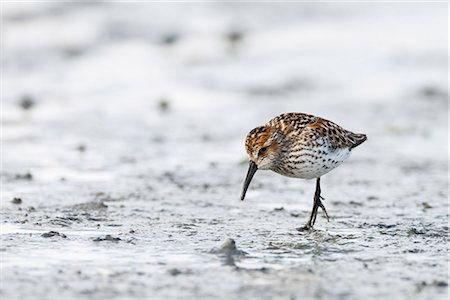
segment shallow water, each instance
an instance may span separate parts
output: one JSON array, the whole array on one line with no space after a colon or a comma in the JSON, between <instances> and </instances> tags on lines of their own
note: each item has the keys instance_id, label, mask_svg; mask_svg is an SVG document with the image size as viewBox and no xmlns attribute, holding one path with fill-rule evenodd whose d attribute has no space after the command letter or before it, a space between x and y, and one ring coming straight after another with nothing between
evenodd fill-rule
<instances>
[{"instance_id":1,"label":"shallow water","mask_svg":"<svg viewBox=\"0 0 450 300\"><path fill-rule=\"evenodd\" d=\"M445 4L257 4L82 4L8 3L3 5L3 54L2 133L3 149L0 246L2 264L0 294L3 298L38 299L70 298L81 299L181 298L382 299L448 299L448 164L447 17ZM242 141L249 130L286 111L301 111L325 117L352 131L366 133L369 140L354 150L349 160L321 180L330 223L319 213L314 232L299 232L295 229L306 224L312 204L314 182L284 178L271 172L257 172L243 203L238 198L247 165ZM236 244L236 251L216 251L230 237Z\"/></svg>"}]
</instances>

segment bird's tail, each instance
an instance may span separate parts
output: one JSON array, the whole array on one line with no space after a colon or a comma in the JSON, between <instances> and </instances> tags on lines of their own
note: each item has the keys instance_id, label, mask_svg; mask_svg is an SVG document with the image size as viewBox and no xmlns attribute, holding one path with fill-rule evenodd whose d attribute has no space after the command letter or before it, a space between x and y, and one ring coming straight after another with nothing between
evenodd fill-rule
<instances>
[{"instance_id":1,"label":"bird's tail","mask_svg":"<svg viewBox=\"0 0 450 300\"><path fill-rule=\"evenodd\" d=\"M352 138L354 142L351 148L354 148L358 146L363 143L363 142L367 140L367 136L364 134L352 134L351 137Z\"/></svg>"}]
</instances>

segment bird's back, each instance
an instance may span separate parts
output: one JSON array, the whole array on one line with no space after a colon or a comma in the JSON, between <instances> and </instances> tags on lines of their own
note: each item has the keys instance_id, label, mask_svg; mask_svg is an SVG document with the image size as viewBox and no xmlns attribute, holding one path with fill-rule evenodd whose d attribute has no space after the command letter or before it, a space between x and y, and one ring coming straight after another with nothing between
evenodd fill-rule
<instances>
[{"instance_id":1,"label":"bird's back","mask_svg":"<svg viewBox=\"0 0 450 300\"><path fill-rule=\"evenodd\" d=\"M307 141L313 142L316 139L321 137L327 139L333 149L340 148L348 148L352 149L364 142L367 138L365 134L357 134L345 129L331 121L311 115L302 113L287 113L278 116L268 122L268 125L278 128L287 136L291 135L300 136Z\"/></svg>"}]
</instances>

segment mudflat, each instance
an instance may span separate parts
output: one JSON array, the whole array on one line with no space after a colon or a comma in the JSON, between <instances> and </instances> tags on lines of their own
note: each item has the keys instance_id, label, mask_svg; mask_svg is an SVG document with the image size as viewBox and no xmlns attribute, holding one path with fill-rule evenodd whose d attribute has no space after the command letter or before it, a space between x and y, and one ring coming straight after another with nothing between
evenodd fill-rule
<instances>
[{"instance_id":1,"label":"mudflat","mask_svg":"<svg viewBox=\"0 0 450 300\"><path fill-rule=\"evenodd\" d=\"M171 298L194 299L448 299L448 168L447 5L442 3L352 4L273 3L257 4L195 3L104 3L85 4L75 3L2 3L3 78L2 82L1 293L2 299L150 299ZM306 224L312 205L314 181L284 178L271 172L258 172L243 202L238 199L247 168L244 140L248 131L278 114L292 111L309 113L329 119L354 132L367 133L368 139L338 168L322 178L322 193L330 218L328 223L320 211L313 232L300 232L295 229Z\"/></svg>"}]
</instances>

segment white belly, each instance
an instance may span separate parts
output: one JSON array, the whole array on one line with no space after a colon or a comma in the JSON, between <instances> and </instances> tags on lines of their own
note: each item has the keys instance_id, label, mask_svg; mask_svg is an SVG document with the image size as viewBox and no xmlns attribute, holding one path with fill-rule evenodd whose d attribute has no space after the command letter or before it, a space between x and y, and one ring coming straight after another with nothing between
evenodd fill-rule
<instances>
[{"instance_id":1,"label":"white belly","mask_svg":"<svg viewBox=\"0 0 450 300\"><path fill-rule=\"evenodd\" d=\"M291 177L309 179L317 178L329 172L338 166L350 156L351 150L347 149L340 149L332 150L327 147L320 147L313 151L309 151L299 152L300 156L299 163L296 164L294 169L291 172L291 174L283 174ZM325 152L320 154L319 150Z\"/></svg>"}]
</instances>

